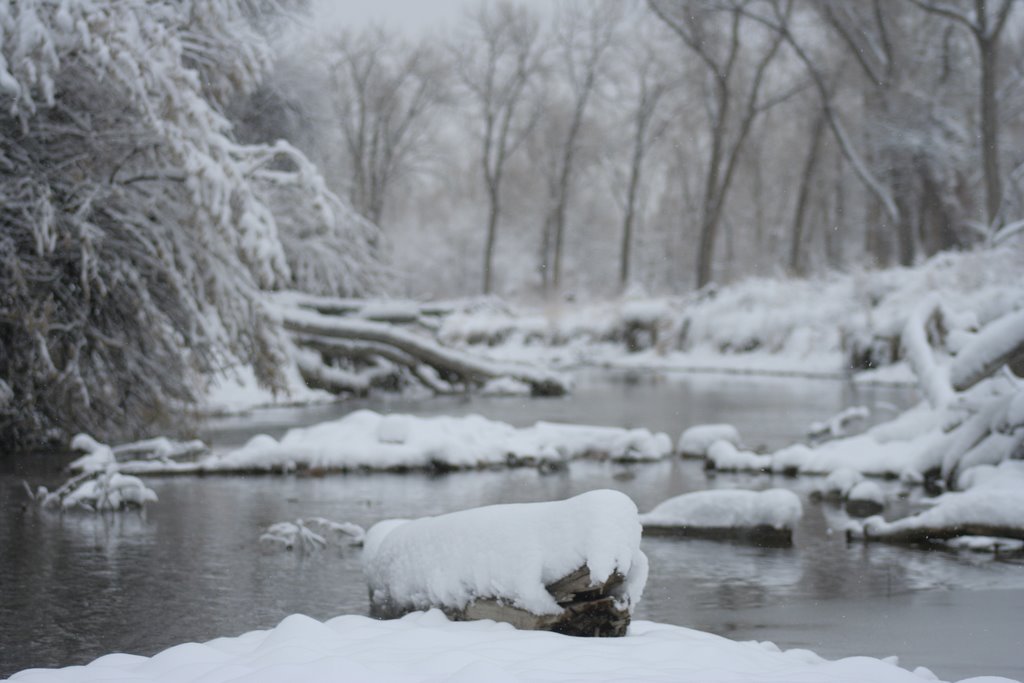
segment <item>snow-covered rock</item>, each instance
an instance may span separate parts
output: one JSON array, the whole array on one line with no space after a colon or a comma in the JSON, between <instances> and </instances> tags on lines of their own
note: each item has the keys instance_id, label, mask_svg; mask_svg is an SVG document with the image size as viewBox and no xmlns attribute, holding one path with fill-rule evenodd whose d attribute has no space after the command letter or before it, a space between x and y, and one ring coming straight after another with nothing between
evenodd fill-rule
<instances>
[{"instance_id":1,"label":"snow-covered rock","mask_svg":"<svg viewBox=\"0 0 1024 683\"><path fill-rule=\"evenodd\" d=\"M681 433L677 446L677 450L683 457L705 457L710 446L717 441L726 441L737 447L741 444L740 436L737 429L733 425L727 424L705 424L690 427Z\"/></svg>"},{"instance_id":2,"label":"snow-covered rock","mask_svg":"<svg viewBox=\"0 0 1024 683\"><path fill-rule=\"evenodd\" d=\"M773 489L762 491L715 489L684 494L665 501L639 517L646 533L653 533L710 538L749 538L756 541L771 541L787 544L792 542L792 531L802 515L802 505L798 496L787 489Z\"/></svg>"},{"instance_id":3,"label":"snow-covered rock","mask_svg":"<svg viewBox=\"0 0 1024 683\"><path fill-rule=\"evenodd\" d=\"M845 495L845 508L848 514L857 517L866 517L880 513L885 508L885 496L880 486L875 481L861 481L851 487Z\"/></svg>"},{"instance_id":4,"label":"snow-covered rock","mask_svg":"<svg viewBox=\"0 0 1024 683\"><path fill-rule=\"evenodd\" d=\"M839 501L844 499L851 489L865 479L864 475L855 469L841 468L830 473L815 489L815 495L832 501Z\"/></svg>"},{"instance_id":5,"label":"snow-covered rock","mask_svg":"<svg viewBox=\"0 0 1024 683\"><path fill-rule=\"evenodd\" d=\"M644 621L633 622L625 638L609 639L575 638L554 633L516 630L506 624L487 622L452 623L436 610L385 622L351 614L322 622L300 615L291 615L270 631L254 631L238 636L176 646L151 657L112 653L87 665L56 670L36 669L18 673L11 679L19 683L82 683L100 680L130 680L140 683L180 683L187 680L221 683L233 681L380 681L413 683L418 681L556 683L561 681L683 683L775 681L829 683L868 681L875 683L920 683L929 679L926 668L913 672L898 667L895 662L860 656L830 661L804 649L783 651L770 642L738 642L696 630Z\"/></svg>"},{"instance_id":6,"label":"snow-covered rock","mask_svg":"<svg viewBox=\"0 0 1024 683\"><path fill-rule=\"evenodd\" d=\"M770 471L773 464L773 459L771 455L764 455L745 450L740 450L729 441L719 440L712 443L707 450L706 459L706 466L710 469L715 469L725 471Z\"/></svg>"},{"instance_id":7,"label":"snow-covered rock","mask_svg":"<svg viewBox=\"0 0 1024 683\"><path fill-rule=\"evenodd\" d=\"M365 539L363 561L375 612L391 616L436 606L462 618L470 605L479 601L497 602L536 615L561 615L568 607L558 602L550 586L586 567L591 587L608 586L608 598L627 615L640 598L647 578L647 559L640 549L641 528L633 501L617 491L597 490L558 502L495 505L414 520L387 520L371 527Z\"/></svg>"}]
</instances>

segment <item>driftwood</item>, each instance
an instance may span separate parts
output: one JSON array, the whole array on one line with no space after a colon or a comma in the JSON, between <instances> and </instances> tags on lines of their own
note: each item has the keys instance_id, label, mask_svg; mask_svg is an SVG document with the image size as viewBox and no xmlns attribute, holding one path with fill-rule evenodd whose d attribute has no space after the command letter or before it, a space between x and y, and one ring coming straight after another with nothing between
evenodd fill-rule
<instances>
[{"instance_id":1,"label":"driftwood","mask_svg":"<svg viewBox=\"0 0 1024 683\"><path fill-rule=\"evenodd\" d=\"M860 540L909 545L929 544L963 536L986 536L1024 540L1024 528L981 523L964 523L941 527L921 527L880 530L872 529L870 522L863 525L862 536L851 530L847 530L847 540L856 540L859 536Z\"/></svg>"},{"instance_id":2,"label":"driftwood","mask_svg":"<svg viewBox=\"0 0 1024 683\"><path fill-rule=\"evenodd\" d=\"M676 526L644 524L643 529L644 535L652 536L700 539L722 541L732 541L751 544L760 547L791 547L793 543L792 528L776 528L769 525L760 525L745 527L718 527Z\"/></svg>"},{"instance_id":3,"label":"driftwood","mask_svg":"<svg viewBox=\"0 0 1024 683\"><path fill-rule=\"evenodd\" d=\"M500 597L480 597L461 609L438 605L452 621L465 621L487 619L508 623L519 629L551 631L567 635L597 637L620 637L625 635L630 621L629 607L621 606L611 593L625 581L623 574L615 572L602 584L593 585L588 566L584 565L573 572L545 587L563 611L557 614L538 615L504 602ZM417 609L411 606L374 602L371 594L371 616L378 618L397 618Z\"/></svg>"},{"instance_id":4,"label":"driftwood","mask_svg":"<svg viewBox=\"0 0 1024 683\"><path fill-rule=\"evenodd\" d=\"M414 376L435 391L458 382L468 385L477 385L502 377L510 377L530 385L533 394L537 396L557 396L567 393L567 384L559 374L535 367L508 363L492 362L455 349L448 348L422 336L390 324L340 317L331 317L307 310L280 308L282 323L299 344L307 344L323 353L343 355L346 347L336 342L349 342L362 347L360 353L366 355L372 350L377 355L412 369ZM424 366L432 368L435 373L425 370Z\"/></svg>"}]
</instances>

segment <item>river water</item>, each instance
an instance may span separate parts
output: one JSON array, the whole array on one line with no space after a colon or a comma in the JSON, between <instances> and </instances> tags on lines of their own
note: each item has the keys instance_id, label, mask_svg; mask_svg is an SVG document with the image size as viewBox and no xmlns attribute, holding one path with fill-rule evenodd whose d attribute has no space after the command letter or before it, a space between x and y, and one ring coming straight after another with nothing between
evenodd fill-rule
<instances>
[{"instance_id":1,"label":"river water","mask_svg":"<svg viewBox=\"0 0 1024 683\"><path fill-rule=\"evenodd\" d=\"M422 516L492 503L561 499L593 488L614 488L629 494L643 511L678 493L713 487L790 487L805 496L805 513L791 549L771 549L708 541L644 538L643 547L651 561L651 576L634 617L693 627L741 640L770 640L784 648L808 648L830 658L854 655L899 656L903 667L928 666L943 679L995 673L1024 680L1021 616L1024 605L1024 563L982 555L846 543L838 531L845 517L836 507L806 501L814 480L737 474L708 476L697 462L677 460L652 464L573 463L567 471L545 474L528 469L456 473L443 476L381 474L314 477L301 476L152 478L148 482L161 499L144 512L113 515L58 514L28 506L20 482L55 485L67 456L43 453L36 458L0 461L0 677L28 667L80 664L111 651L151 654L174 644L271 627L288 614L299 612L321 619L348 613L368 613L368 600L357 548L333 548L311 555L265 551L257 539L270 523L315 515L367 526L383 518ZM572 396L561 399L482 398L375 401L267 411L210 422L203 436L218 448L230 447L261 431L278 435L287 428L339 416L357 407L425 415L479 413L523 426L542 419L658 429L674 437L687 425L722 420L737 425L749 444L775 448L799 439L808 424L850 405L867 405L880 420L915 400L908 389L855 385L833 380L684 375L669 377L596 374L582 375Z\"/></svg>"}]
</instances>

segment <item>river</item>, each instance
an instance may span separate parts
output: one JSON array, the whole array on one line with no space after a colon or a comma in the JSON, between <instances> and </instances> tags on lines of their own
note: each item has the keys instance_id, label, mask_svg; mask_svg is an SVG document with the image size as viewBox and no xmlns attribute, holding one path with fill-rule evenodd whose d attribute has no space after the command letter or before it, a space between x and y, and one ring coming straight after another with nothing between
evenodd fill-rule
<instances>
[{"instance_id":1,"label":"river","mask_svg":"<svg viewBox=\"0 0 1024 683\"><path fill-rule=\"evenodd\" d=\"M32 458L0 458L0 677L28 667L81 664L110 651L151 654L172 645L273 626L289 613L301 612L321 619L369 610L357 548L333 548L312 555L266 551L258 541L261 530L273 522L316 516L368 526L383 518L421 516L492 503L561 499L594 488L614 488L631 495L642 511L675 494L712 487L790 487L805 497L805 512L791 549L772 549L706 541L648 538L642 544L651 561L651 577L634 617L698 628L741 640L771 640L783 648L809 648L826 657L899 655L903 667L927 666L944 679L989 674L1024 679L1019 619L1024 602L1024 563L983 555L846 543L840 530L844 516L836 507L807 501L814 479L705 473L698 462L675 460L652 464L573 463L566 471L545 474L526 469L428 475L240 476L152 478L147 481L161 499L144 512L113 515L60 514L28 506L21 482L59 484L66 454L42 454ZM724 421L735 424L750 444L776 448L800 438L808 425L850 405L868 405L877 421L912 403L910 390L829 380L692 375L659 376L585 373L571 396L559 399L451 398L374 400L266 411L209 421L202 436L217 448L228 448L261 431L278 436L287 428L333 418L359 407L427 415L477 413L523 426L540 419L664 430L674 438L689 424Z\"/></svg>"}]
</instances>

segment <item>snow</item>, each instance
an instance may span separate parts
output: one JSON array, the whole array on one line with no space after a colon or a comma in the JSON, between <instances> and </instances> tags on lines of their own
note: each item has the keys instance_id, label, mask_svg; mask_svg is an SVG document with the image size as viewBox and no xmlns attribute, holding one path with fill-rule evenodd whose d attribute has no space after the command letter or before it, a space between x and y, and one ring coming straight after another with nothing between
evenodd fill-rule
<instances>
[{"instance_id":1,"label":"snow","mask_svg":"<svg viewBox=\"0 0 1024 683\"><path fill-rule=\"evenodd\" d=\"M836 498L845 498L847 493L853 489L853 487L864 480L864 475L856 470L848 468L842 468L836 470L829 474L817 489L818 492L827 497Z\"/></svg>"},{"instance_id":2,"label":"snow","mask_svg":"<svg viewBox=\"0 0 1024 683\"><path fill-rule=\"evenodd\" d=\"M135 476L121 474L115 465L108 465L105 470L92 472L73 478L54 492L49 492L44 488L40 488L36 498L40 498L44 507L58 507L64 510L83 509L95 512L117 511L130 507L143 507L146 503L158 501L156 493Z\"/></svg>"},{"instance_id":3,"label":"snow","mask_svg":"<svg viewBox=\"0 0 1024 683\"><path fill-rule=\"evenodd\" d=\"M826 420L821 422L813 422L808 428L808 435L812 437L829 437L834 438L846 435L848 427L851 423L867 419L870 415L869 408L862 406L854 406L845 409Z\"/></svg>"},{"instance_id":4,"label":"snow","mask_svg":"<svg viewBox=\"0 0 1024 683\"><path fill-rule=\"evenodd\" d=\"M321 622L302 615L289 616L273 629L205 642L179 645L151 657L117 654L105 656L86 666L52 670L27 670L11 678L19 683L75 683L98 680L175 683L190 680L218 683L243 680L257 683L286 680L317 681L379 681L389 683L428 681L519 683L571 681L640 681L674 683L742 683L752 681L768 683L851 683L858 680L876 683L918 683L936 679L923 666L912 672L900 668L895 661L858 656L829 661L803 648L783 651L770 642L738 642L692 629L634 620L626 637L610 639L579 638L538 631L518 631L508 625L488 621L451 623L438 610L414 613L398 620L380 621L350 614ZM1010 683L1008 678L985 677L969 679L974 683Z\"/></svg>"},{"instance_id":5,"label":"snow","mask_svg":"<svg viewBox=\"0 0 1024 683\"><path fill-rule=\"evenodd\" d=\"M266 547L275 547L290 550L297 549L303 552L312 552L323 549L332 544L361 545L365 537L365 530L356 524L335 522L321 517L315 517L308 519L298 519L294 522L280 522L270 525L260 537L260 542Z\"/></svg>"},{"instance_id":6,"label":"snow","mask_svg":"<svg viewBox=\"0 0 1024 683\"><path fill-rule=\"evenodd\" d=\"M371 527L366 536L363 557L364 570L374 604L408 606L417 609L440 607L461 609L476 599L496 598L537 615L558 614L563 610L544 587L587 565L594 586L603 583L616 571L626 578L616 598L630 608L640 599L647 576L647 559L639 549L641 532L635 504L624 493L598 489L558 502L495 505L414 520L388 520Z\"/></svg>"},{"instance_id":7,"label":"snow","mask_svg":"<svg viewBox=\"0 0 1024 683\"><path fill-rule=\"evenodd\" d=\"M981 378L993 359L1005 359L1010 352L1024 344L1024 308L1004 316L984 327L957 355L951 367L950 373L953 386L959 389L967 388Z\"/></svg>"},{"instance_id":8,"label":"snow","mask_svg":"<svg viewBox=\"0 0 1024 683\"><path fill-rule=\"evenodd\" d=\"M1004 552L1018 552L1024 549L1024 540L986 536L960 536L949 540L944 543L948 548L966 550L977 552L999 553Z\"/></svg>"},{"instance_id":9,"label":"snow","mask_svg":"<svg viewBox=\"0 0 1024 683\"><path fill-rule=\"evenodd\" d=\"M481 387L480 394L486 396L530 396L532 392L530 385L519 380L509 377L500 377L488 381Z\"/></svg>"},{"instance_id":10,"label":"snow","mask_svg":"<svg viewBox=\"0 0 1024 683\"><path fill-rule=\"evenodd\" d=\"M447 468L460 469L512 465L558 463L581 457L605 457L620 461L658 460L671 455L671 441L665 433L653 433L645 429L627 429L539 422L531 427L518 429L506 423L474 415L459 417L419 417L395 414L385 416L369 410L359 410L339 419L288 431L279 441L268 435L257 435L241 448L226 453L210 455L192 462L163 463L147 461L121 462L121 471L136 473L176 473L254 471L286 471L305 469L345 471L358 469L377 470Z\"/></svg>"},{"instance_id":11,"label":"snow","mask_svg":"<svg viewBox=\"0 0 1024 683\"><path fill-rule=\"evenodd\" d=\"M737 449L730 441L719 440L712 443L708 449L706 457L708 465L720 470L727 471L749 470L754 471L770 471L773 464L773 459L771 455L764 455L745 450Z\"/></svg>"},{"instance_id":12,"label":"snow","mask_svg":"<svg viewBox=\"0 0 1024 683\"><path fill-rule=\"evenodd\" d=\"M738 430L731 424L704 424L690 427L683 432L678 440L677 451L684 456L702 457L706 455L709 447L716 441L724 440L738 447L741 443Z\"/></svg>"},{"instance_id":13,"label":"snow","mask_svg":"<svg viewBox=\"0 0 1024 683\"><path fill-rule=\"evenodd\" d=\"M442 319L438 336L446 344L474 346L490 357L563 365L594 365L616 367L843 377L851 371L850 363L859 350L875 347L887 349L912 320L921 322L918 309L922 301L940 304L944 313L963 312L949 317L948 351L966 349L968 329L1020 310L1024 294L1024 283L1019 276L1022 247L1009 244L999 248L939 255L916 267L841 274L806 280L751 278L716 290L711 294L566 304L542 307L482 306L473 309L466 306ZM864 381L913 382L898 354L886 358L886 353L872 353L869 366L886 370L864 373ZM630 354L624 347L631 326L642 325L650 338L648 346ZM922 351L920 335L910 340L913 350Z\"/></svg>"},{"instance_id":14,"label":"snow","mask_svg":"<svg viewBox=\"0 0 1024 683\"><path fill-rule=\"evenodd\" d=\"M260 385L251 366L238 366L225 373L214 378L204 397L201 409L207 414L232 414L241 413L260 407L304 404L328 403L337 400L335 396L323 390L309 388L303 380L296 365L285 365L282 370L285 387L284 391L275 392Z\"/></svg>"},{"instance_id":15,"label":"snow","mask_svg":"<svg viewBox=\"0 0 1024 683\"><path fill-rule=\"evenodd\" d=\"M641 525L664 527L695 527L709 529L728 529L767 526L780 530L793 528L802 515L802 505L798 495L786 489L771 489L763 491L716 489L683 494L663 502L647 513L640 516Z\"/></svg>"},{"instance_id":16,"label":"snow","mask_svg":"<svg viewBox=\"0 0 1024 683\"><path fill-rule=\"evenodd\" d=\"M846 495L847 501L873 503L884 507L885 503L885 495L880 486L875 481L861 481L853 486Z\"/></svg>"}]
</instances>

